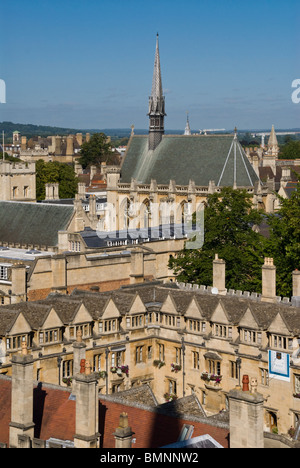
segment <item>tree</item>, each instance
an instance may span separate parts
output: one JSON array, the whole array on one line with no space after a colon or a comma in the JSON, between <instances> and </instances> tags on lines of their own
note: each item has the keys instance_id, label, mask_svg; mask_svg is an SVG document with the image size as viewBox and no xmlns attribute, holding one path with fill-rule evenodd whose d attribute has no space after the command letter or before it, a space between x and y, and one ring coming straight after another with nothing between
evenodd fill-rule
<instances>
[{"instance_id":1,"label":"tree","mask_svg":"<svg viewBox=\"0 0 300 468\"><path fill-rule=\"evenodd\" d=\"M263 216L261 212L252 208L252 197L244 190L235 190L229 187L222 189L220 193L216 193L208 196L207 203L204 213L204 243L201 249L189 250L185 248L176 257L170 258L169 267L173 269L179 281L208 285L212 285L212 263L216 253L226 262L226 289L244 290L257 292L261 291L261 268L264 262L265 238L253 229L262 222Z\"/></svg>"},{"instance_id":2,"label":"tree","mask_svg":"<svg viewBox=\"0 0 300 468\"><path fill-rule=\"evenodd\" d=\"M300 158L300 141L298 140L290 140L284 145L280 148L279 158L282 159L296 159Z\"/></svg>"},{"instance_id":3,"label":"tree","mask_svg":"<svg viewBox=\"0 0 300 468\"><path fill-rule=\"evenodd\" d=\"M38 160L36 164L36 196L38 201L45 200L45 183L59 183L59 198L74 198L77 192L78 184L78 179L74 171L73 166L65 163L53 162L46 162L43 160Z\"/></svg>"},{"instance_id":4,"label":"tree","mask_svg":"<svg viewBox=\"0 0 300 468\"><path fill-rule=\"evenodd\" d=\"M96 165L99 166L103 162L110 165L118 165L120 162L118 157L112 150L111 144L108 140L107 136L103 133L97 133L93 134L89 141L82 144L80 154L79 163L85 168L92 165Z\"/></svg>"},{"instance_id":5,"label":"tree","mask_svg":"<svg viewBox=\"0 0 300 468\"><path fill-rule=\"evenodd\" d=\"M281 204L280 209L274 214L268 214L268 223L270 227L270 235L267 244L267 250L268 256L273 257L277 275L277 295L285 297L292 297L292 272L300 267L300 179L298 175L298 183L296 188L289 199L285 199L277 194Z\"/></svg>"}]
</instances>

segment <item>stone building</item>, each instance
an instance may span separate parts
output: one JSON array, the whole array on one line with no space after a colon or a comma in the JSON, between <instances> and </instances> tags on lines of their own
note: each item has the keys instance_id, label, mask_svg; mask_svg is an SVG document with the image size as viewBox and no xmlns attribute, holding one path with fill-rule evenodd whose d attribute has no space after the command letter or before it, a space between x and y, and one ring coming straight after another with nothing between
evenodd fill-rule
<instances>
[{"instance_id":1,"label":"stone building","mask_svg":"<svg viewBox=\"0 0 300 468\"><path fill-rule=\"evenodd\" d=\"M167 217L176 223L180 222L187 213L194 213L202 202L206 201L208 194L218 192L224 186L245 189L252 194L254 206L264 207L268 212L269 206L269 198L273 196L267 186L263 186L258 176L247 157L237 138L237 133L226 135L193 135L189 133L182 135L164 135L165 105L162 84L159 51L157 38L151 96L149 100L149 135L136 135L132 132L120 170L115 170L107 174L107 193L108 209L114 210L113 229L122 229L133 226L140 227L159 225Z\"/></svg>"},{"instance_id":2,"label":"stone building","mask_svg":"<svg viewBox=\"0 0 300 468\"><path fill-rule=\"evenodd\" d=\"M226 290L224 282L224 262L217 258L214 263L214 284L209 288L151 282L123 287L116 290L99 293L75 290L70 296L52 294L47 299L33 302L27 302L1 307L0 321L1 354L1 374L11 375L11 358L20 351L23 341L27 342L33 358L33 374L39 382L70 386L79 360L86 359L99 374L98 384L100 395L112 395L145 384L149 385L159 404L177 398L195 394L206 414L211 416L228 409L231 389L242 384L242 376L247 374L253 389L263 396L263 425L266 432L287 437L291 426L296 432L299 428L300 407L299 314L300 276L298 271L293 272L294 292L293 301L277 297L275 283L276 268L268 258L262 270L263 286L262 296L245 292Z\"/></svg>"},{"instance_id":3,"label":"stone building","mask_svg":"<svg viewBox=\"0 0 300 468\"><path fill-rule=\"evenodd\" d=\"M35 163L12 162L4 160L0 160L0 201L15 201L36 202L36 190Z\"/></svg>"}]
</instances>

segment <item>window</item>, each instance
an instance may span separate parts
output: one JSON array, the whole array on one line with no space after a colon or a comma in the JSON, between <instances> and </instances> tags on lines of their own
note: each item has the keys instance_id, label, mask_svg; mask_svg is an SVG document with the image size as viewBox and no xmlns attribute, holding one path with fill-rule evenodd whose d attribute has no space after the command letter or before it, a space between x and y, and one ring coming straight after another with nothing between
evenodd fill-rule
<instances>
[{"instance_id":1,"label":"window","mask_svg":"<svg viewBox=\"0 0 300 468\"><path fill-rule=\"evenodd\" d=\"M120 351L116 352L112 352L111 357L111 366L114 367L120 366L122 365L124 360L124 355L123 357L124 352L123 351Z\"/></svg>"},{"instance_id":2,"label":"window","mask_svg":"<svg viewBox=\"0 0 300 468\"><path fill-rule=\"evenodd\" d=\"M0 279L5 280L9 279L8 278L8 267L3 265L0 265Z\"/></svg>"},{"instance_id":3,"label":"window","mask_svg":"<svg viewBox=\"0 0 300 468\"><path fill-rule=\"evenodd\" d=\"M221 362L219 361L211 360L211 359L207 361L208 371L211 374L217 375L221 375Z\"/></svg>"},{"instance_id":4,"label":"window","mask_svg":"<svg viewBox=\"0 0 300 468\"><path fill-rule=\"evenodd\" d=\"M277 335L271 335L271 339L272 347L274 348L286 350L292 350L293 346L293 339L285 336Z\"/></svg>"},{"instance_id":5,"label":"window","mask_svg":"<svg viewBox=\"0 0 300 468\"><path fill-rule=\"evenodd\" d=\"M63 378L67 378L72 376L73 370L73 360L65 360L67 361L63 361L62 372Z\"/></svg>"},{"instance_id":6,"label":"window","mask_svg":"<svg viewBox=\"0 0 300 468\"><path fill-rule=\"evenodd\" d=\"M242 341L247 344L261 345L262 343L262 333L254 330L246 329L242 329L240 334L241 338Z\"/></svg>"},{"instance_id":7,"label":"window","mask_svg":"<svg viewBox=\"0 0 300 468\"><path fill-rule=\"evenodd\" d=\"M52 330L40 331L39 334L39 343L42 344L58 342L60 339L60 330L58 329L54 329Z\"/></svg>"},{"instance_id":8,"label":"window","mask_svg":"<svg viewBox=\"0 0 300 468\"><path fill-rule=\"evenodd\" d=\"M148 360L151 360L152 358L152 346L148 346L148 353L147 354Z\"/></svg>"},{"instance_id":9,"label":"window","mask_svg":"<svg viewBox=\"0 0 300 468\"><path fill-rule=\"evenodd\" d=\"M221 324L214 324L213 328L213 332L214 336L222 338L225 338L232 339L232 327L223 325Z\"/></svg>"},{"instance_id":10,"label":"window","mask_svg":"<svg viewBox=\"0 0 300 468\"><path fill-rule=\"evenodd\" d=\"M260 372L261 384L265 386L268 386L269 384L269 374L267 369L261 368L260 367Z\"/></svg>"},{"instance_id":11,"label":"window","mask_svg":"<svg viewBox=\"0 0 300 468\"><path fill-rule=\"evenodd\" d=\"M236 379L238 379L238 367L236 362L235 361L231 361L230 364L230 374L231 378Z\"/></svg>"},{"instance_id":12,"label":"window","mask_svg":"<svg viewBox=\"0 0 300 468\"><path fill-rule=\"evenodd\" d=\"M300 394L300 375L294 375L294 388L295 394Z\"/></svg>"},{"instance_id":13,"label":"window","mask_svg":"<svg viewBox=\"0 0 300 468\"><path fill-rule=\"evenodd\" d=\"M23 194L24 198L27 197L28 197L29 189L29 187L28 186L24 186L23 190Z\"/></svg>"},{"instance_id":14,"label":"window","mask_svg":"<svg viewBox=\"0 0 300 468\"><path fill-rule=\"evenodd\" d=\"M169 390L168 390L170 394L175 394L176 396L177 392L177 384L175 380L171 380L171 378L168 382L168 386Z\"/></svg>"},{"instance_id":15,"label":"window","mask_svg":"<svg viewBox=\"0 0 300 468\"><path fill-rule=\"evenodd\" d=\"M80 252L81 250L81 243L78 241L70 241L69 244L69 250L73 252Z\"/></svg>"},{"instance_id":16,"label":"window","mask_svg":"<svg viewBox=\"0 0 300 468\"><path fill-rule=\"evenodd\" d=\"M96 354L98 355L94 355L93 360L93 371L96 372L100 372L101 370L101 358L102 354Z\"/></svg>"},{"instance_id":17,"label":"window","mask_svg":"<svg viewBox=\"0 0 300 468\"><path fill-rule=\"evenodd\" d=\"M193 368L199 370L200 366L199 356L199 352L192 352L192 360Z\"/></svg>"},{"instance_id":18,"label":"window","mask_svg":"<svg viewBox=\"0 0 300 468\"><path fill-rule=\"evenodd\" d=\"M160 344L158 345L159 349L159 360L164 361L165 357L165 353L164 346L163 344Z\"/></svg>"},{"instance_id":19,"label":"window","mask_svg":"<svg viewBox=\"0 0 300 468\"><path fill-rule=\"evenodd\" d=\"M137 346L136 349L136 363L140 363L143 362L143 346Z\"/></svg>"},{"instance_id":20,"label":"window","mask_svg":"<svg viewBox=\"0 0 300 468\"><path fill-rule=\"evenodd\" d=\"M6 339L6 346L7 350L13 350L20 349L22 345L22 342L27 342L27 344L29 347L31 346L30 337L26 335L17 335Z\"/></svg>"},{"instance_id":21,"label":"window","mask_svg":"<svg viewBox=\"0 0 300 468\"><path fill-rule=\"evenodd\" d=\"M175 351L175 360L176 364L181 364L181 348L177 348L176 346Z\"/></svg>"}]
</instances>

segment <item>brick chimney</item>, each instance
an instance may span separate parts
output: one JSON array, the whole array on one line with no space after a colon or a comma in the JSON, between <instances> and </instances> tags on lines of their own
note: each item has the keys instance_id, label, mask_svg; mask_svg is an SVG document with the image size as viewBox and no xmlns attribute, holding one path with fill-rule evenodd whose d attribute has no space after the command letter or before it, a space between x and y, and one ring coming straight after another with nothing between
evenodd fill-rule
<instances>
[{"instance_id":1,"label":"brick chimney","mask_svg":"<svg viewBox=\"0 0 300 468\"><path fill-rule=\"evenodd\" d=\"M226 264L224 260L220 259L219 260L218 254L215 254L215 258L213 261L213 287L218 289L218 294L225 295L227 291L225 287L225 276Z\"/></svg>"},{"instance_id":2,"label":"brick chimney","mask_svg":"<svg viewBox=\"0 0 300 468\"><path fill-rule=\"evenodd\" d=\"M33 356L28 354L27 343L23 341L22 346L22 353L13 355L11 360L12 364L12 385L11 408L11 421L9 425L9 444L10 448L31 448L31 442L34 436L33 409Z\"/></svg>"},{"instance_id":3,"label":"brick chimney","mask_svg":"<svg viewBox=\"0 0 300 468\"><path fill-rule=\"evenodd\" d=\"M276 302L276 268L273 262L273 258L265 258L265 262L262 268L262 296L261 300L265 302Z\"/></svg>"},{"instance_id":4,"label":"brick chimney","mask_svg":"<svg viewBox=\"0 0 300 468\"><path fill-rule=\"evenodd\" d=\"M98 421L99 406L98 393L98 382L99 374L91 372L91 367L89 362L85 360L85 373L79 373L74 376L76 383L76 433L74 437L74 442L75 448L99 448L98 440L100 435L98 429L99 424Z\"/></svg>"},{"instance_id":5,"label":"brick chimney","mask_svg":"<svg viewBox=\"0 0 300 468\"><path fill-rule=\"evenodd\" d=\"M249 390L249 376L243 376L243 390L236 388L230 391L228 395L229 399L230 431L230 448L264 448L264 410L263 406L264 400L264 396L256 392L256 383L250 379L253 386L251 393Z\"/></svg>"}]
</instances>

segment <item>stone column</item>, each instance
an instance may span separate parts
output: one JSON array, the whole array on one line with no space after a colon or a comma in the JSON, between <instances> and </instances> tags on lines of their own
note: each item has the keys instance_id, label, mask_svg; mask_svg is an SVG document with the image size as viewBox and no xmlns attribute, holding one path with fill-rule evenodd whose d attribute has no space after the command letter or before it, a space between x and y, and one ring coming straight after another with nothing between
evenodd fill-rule
<instances>
[{"instance_id":1,"label":"stone column","mask_svg":"<svg viewBox=\"0 0 300 468\"><path fill-rule=\"evenodd\" d=\"M99 410L98 387L98 381L99 375L95 373L91 373L90 363L86 360L85 367L85 373L80 373L75 376L76 394L76 433L74 437L74 442L75 448L98 448L98 440L100 435L98 431L98 414Z\"/></svg>"},{"instance_id":2,"label":"stone column","mask_svg":"<svg viewBox=\"0 0 300 468\"><path fill-rule=\"evenodd\" d=\"M22 345L22 354L17 354L12 356L12 387L11 410L11 419L9 431L9 444L10 448L31 448L31 442L34 436L33 409L33 356L28 354L26 341Z\"/></svg>"},{"instance_id":3,"label":"stone column","mask_svg":"<svg viewBox=\"0 0 300 468\"><path fill-rule=\"evenodd\" d=\"M132 435L134 434L131 429L131 428L128 423L128 417L127 413L123 412L120 416L119 425L114 434L115 440L115 448L119 449L132 448Z\"/></svg>"},{"instance_id":4,"label":"stone column","mask_svg":"<svg viewBox=\"0 0 300 468\"><path fill-rule=\"evenodd\" d=\"M238 387L230 391L228 395L229 399L230 423L230 448L264 448L264 433L263 410L264 396L256 392L256 388L253 387L250 393L248 384L249 380L248 376L243 376L243 391Z\"/></svg>"},{"instance_id":5,"label":"stone column","mask_svg":"<svg viewBox=\"0 0 300 468\"><path fill-rule=\"evenodd\" d=\"M17 264L12 266L11 271L12 277L11 275L12 287L11 302L14 303L23 302L21 301L26 301L26 265L22 264Z\"/></svg>"}]
</instances>

